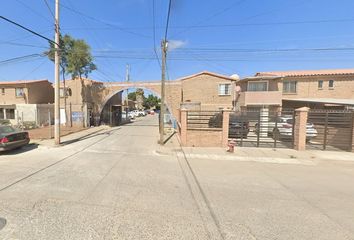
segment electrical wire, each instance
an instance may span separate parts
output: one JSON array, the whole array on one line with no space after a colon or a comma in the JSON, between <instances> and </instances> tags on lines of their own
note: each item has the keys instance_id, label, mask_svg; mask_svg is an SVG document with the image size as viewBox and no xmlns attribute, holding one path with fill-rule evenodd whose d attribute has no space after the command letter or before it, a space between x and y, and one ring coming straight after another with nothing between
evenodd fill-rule
<instances>
[{"instance_id":1,"label":"electrical wire","mask_svg":"<svg viewBox=\"0 0 354 240\"><path fill-rule=\"evenodd\" d=\"M168 10L166 22L165 33L164 38L165 42L167 41L167 37L168 33L169 24L171 9L171 1L173 0L169 0Z\"/></svg>"},{"instance_id":2,"label":"electrical wire","mask_svg":"<svg viewBox=\"0 0 354 240\"><path fill-rule=\"evenodd\" d=\"M47 1L48 0L44 0L44 2L48 9L50 13L54 20L56 19L54 14Z\"/></svg>"},{"instance_id":3,"label":"electrical wire","mask_svg":"<svg viewBox=\"0 0 354 240\"><path fill-rule=\"evenodd\" d=\"M156 15L155 10L155 0L152 1L153 7L152 6L153 20L153 47L156 59L157 59L158 64L160 68L161 70L162 68L162 66L157 52L156 45L156 28L155 19Z\"/></svg>"},{"instance_id":4,"label":"electrical wire","mask_svg":"<svg viewBox=\"0 0 354 240\"><path fill-rule=\"evenodd\" d=\"M32 54L16 57L0 61L0 65L8 64L11 63L15 63L20 62L26 60L30 60L34 58L43 57L47 55L45 54L41 54L35 53L37 54Z\"/></svg>"},{"instance_id":5,"label":"electrical wire","mask_svg":"<svg viewBox=\"0 0 354 240\"><path fill-rule=\"evenodd\" d=\"M32 30L22 25L7 18L3 16L0 16L0 18L10 23L27 31L35 35L52 43L56 45L59 45L55 43L55 42L39 33Z\"/></svg>"},{"instance_id":6,"label":"electrical wire","mask_svg":"<svg viewBox=\"0 0 354 240\"><path fill-rule=\"evenodd\" d=\"M14 0L19 3L25 7L38 16L44 19L49 22L51 22L50 18L49 20L48 18L37 11L22 1L18 0Z\"/></svg>"},{"instance_id":7,"label":"electrical wire","mask_svg":"<svg viewBox=\"0 0 354 240\"><path fill-rule=\"evenodd\" d=\"M61 2L60 5L61 6L66 9L74 13L82 16L86 18L103 24L112 28L120 30L120 31L134 35L145 38L151 38L151 37L146 35L134 32L127 30L117 25L110 23L109 23L105 21L94 17L86 14L77 10L62 4Z\"/></svg>"}]
</instances>

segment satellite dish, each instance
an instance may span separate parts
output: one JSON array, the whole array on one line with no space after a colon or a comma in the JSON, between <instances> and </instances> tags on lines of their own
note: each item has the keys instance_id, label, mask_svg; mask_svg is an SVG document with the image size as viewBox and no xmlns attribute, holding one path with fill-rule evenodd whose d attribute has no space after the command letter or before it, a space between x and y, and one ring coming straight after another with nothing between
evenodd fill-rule
<instances>
[{"instance_id":1,"label":"satellite dish","mask_svg":"<svg viewBox=\"0 0 354 240\"><path fill-rule=\"evenodd\" d=\"M240 78L238 74L234 74L230 76L232 78L237 81L241 79Z\"/></svg>"}]
</instances>

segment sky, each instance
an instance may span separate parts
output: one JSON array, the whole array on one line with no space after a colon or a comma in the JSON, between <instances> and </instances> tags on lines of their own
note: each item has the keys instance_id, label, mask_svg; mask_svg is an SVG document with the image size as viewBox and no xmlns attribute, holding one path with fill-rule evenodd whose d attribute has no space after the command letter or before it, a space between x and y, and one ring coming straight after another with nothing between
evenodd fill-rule
<instances>
[{"instance_id":1,"label":"sky","mask_svg":"<svg viewBox=\"0 0 354 240\"><path fill-rule=\"evenodd\" d=\"M167 56L167 73L170 80L193 74L204 70L226 75L237 74L242 77L249 76L261 71L349 68L353 68L354 52L354 0L266 0L172 0L167 38L169 45ZM98 70L91 73L88 77L99 81L116 82L124 81L126 64L130 65L131 81L148 81L161 79L161 71L159 63L161 54L160 43L165 36L169 0L106 0L102 1L60 0L60 26L62 34L68 34L77 39L84 39L90 46ZM35 55L19 60L5 61L13 58L45 52L49 42L0 19L0 81L36 79L54 80L54 64L44 56ZM51 39L54 38L53 16L54 0L1 0L0 15L19 23Z\"/></svg>"}]
</instances>

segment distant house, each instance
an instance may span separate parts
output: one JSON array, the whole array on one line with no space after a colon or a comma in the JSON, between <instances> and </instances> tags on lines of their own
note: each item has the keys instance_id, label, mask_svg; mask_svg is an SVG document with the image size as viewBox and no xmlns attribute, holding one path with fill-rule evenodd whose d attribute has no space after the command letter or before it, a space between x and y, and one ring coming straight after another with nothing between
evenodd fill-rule
<instances>
[{"instance_id":1,"label":"distant house","mask_svg":"<svg viewBox=\"0 0 354 240\"><path fill-rule=\"evenodd\" d=\"M52 103L54 102L54 91L51 83L47 80L30 80L28 81L22 81L0 82L0 120L6 120L15 125L19 124L19 122L35 122L37 125L48 124L48 113L53 111Z\"/></svg>"},{"instance_id":2,"label":"distant house","mask_svg":"<svg viewBox=\"0 0 354 240\"><path fill-rule=\"evenodd\" d=\"M241 89L237 101L237 107L243 109L257 109L265 107L270 109L287 108L296 108L306 106L315 109L343 109L354 108L354 69L337 69L333 70L320 70L265 72L260 72L251 77L244 78L236 83Z\"/></svg>"}]
</instances>

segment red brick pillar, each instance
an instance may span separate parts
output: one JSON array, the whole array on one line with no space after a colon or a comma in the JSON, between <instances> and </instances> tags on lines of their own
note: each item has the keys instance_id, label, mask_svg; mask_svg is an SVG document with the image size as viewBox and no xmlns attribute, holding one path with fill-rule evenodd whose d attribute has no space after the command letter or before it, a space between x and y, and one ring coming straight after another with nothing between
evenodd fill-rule
<instances>
[{"instance_id":1,"label":"red brick pillar","mask_svg":"<svg viewBox=\"0 0 354 240\"><path fill-rule=\"evenodd\" d=\"M222 147L224 147L228 145L229 127L229 125L230 111L224 110L223 113L222 130Z\"/></svg>"},{"instance_id":2,"label":"red brick pillar","mask_svg":"<svg viewBox=\"0 0 354 240\"><path fill-rule=\"evenodd\" d=\"M180 117L181 131L180 135L181 141L182 146L186 146L187 142L187 110L185 109L181 109L180 112Z\"/></svg>"},{"instance_id":3,"label":"red brick pillar","mask_svg":"<svg viewBox=\"0 0 354 240\"><path fill-rule=\"evenodd\" d=\"M295 123L293 127L294 127L294 149L300 151L306 150L306 127L308 115L309 108L305 107L303 107L295 110Z\"/></svg>"}]
</instances>

